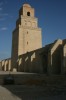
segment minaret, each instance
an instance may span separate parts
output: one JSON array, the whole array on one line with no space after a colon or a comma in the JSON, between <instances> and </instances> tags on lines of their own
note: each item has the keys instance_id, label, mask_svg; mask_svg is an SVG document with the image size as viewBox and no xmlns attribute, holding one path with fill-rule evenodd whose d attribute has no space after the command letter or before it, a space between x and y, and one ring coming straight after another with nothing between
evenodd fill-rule
<instances>
[{"instance_id":1,"label":"minaret","mask_svg":"<svg viewBox=\"0 0 66 100\"><path fill-rule=\"evenodd\" d=\"M16 63L17 60L19 55L25 54L26 53L37 49L42 47L42 39L41 32L41 28L38 27L38 19L35 17L34 8L33 8L28 4L24 4L19 11L19 18L16 22L16 27L14 31L13 30L12 45L12 67L15 68L17 66Z\"/></svg>"}]
</instances>

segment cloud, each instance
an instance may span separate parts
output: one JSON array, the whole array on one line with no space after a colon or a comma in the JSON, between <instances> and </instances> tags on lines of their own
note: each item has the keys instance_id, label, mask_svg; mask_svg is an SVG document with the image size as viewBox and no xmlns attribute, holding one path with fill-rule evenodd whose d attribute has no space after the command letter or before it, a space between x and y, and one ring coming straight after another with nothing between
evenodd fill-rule
<instances>
[{"instance_id":1,"label":"cloud","mask_svg":"<svg viewBox=\"0 0 66 100\"><path fill-rule=\"evenodd\" d=\"M8 16L8 13L3 13L5 14L1 14L4 16Z\"/></svg>"},{"instance_id":2,"label":"cloud","mask_svg":"<svg viewBox=\"0 0 66 100\"><path fill-rule=\"evenodd\" d=\"M0 8L0 10L1 12L3 8Z\"/></svg>"},{"instance_id":3,"label":"cloud","mask_svg":"<svg viewBox=\"0 0 66 100\"><path fill-rule=\"evenodd\" d=\"M8 52L3 52L5 51L1 52L0 53L0 60L5 59L10 57L8 56L10 56Z\"/></svg>"},{"instance_id":4,"label":"cloud","mask_svg":"<svg viewBox=\"0 0 66 100\"><path fill-rule=\"evenodd\" d=\"M5 20L8 15L7 13L3 13L1 14L0 15L0 21L1 21Z\"/></svg>"},{"instance_id":5,"label":"cloud","mask_svg":"<svg viewBox=\"0 0 66 100\"><path fill-rule=\"evenodd\" d=\"M7 0L4 0L3 2L0 2L0 21L3 21L4 19L6 19L7 16L8 16L8 13L5 12L3 11L5 9L3 8L4 6L3 5L7 3ZM3 12L2 11L3 11Z\"/></svg>"},{"instance_id":6,"label":"cloud","mask_svg":"<svg viewBox=\"0 0 66 100\"><path fill-rule=\"evenodd\" d=\"M4 31L8 29L7 27L2 27L0 30Z\"/></svg>"},{"instance_id":7,"label":"cloud","mask_svg":"<svg viewBox=\"0 0 66 100\"><path fill-rule=\"evenodd\" d=\"M8 16L8 13L1 13L0 16Z\"/></svg>"}]
</instances>

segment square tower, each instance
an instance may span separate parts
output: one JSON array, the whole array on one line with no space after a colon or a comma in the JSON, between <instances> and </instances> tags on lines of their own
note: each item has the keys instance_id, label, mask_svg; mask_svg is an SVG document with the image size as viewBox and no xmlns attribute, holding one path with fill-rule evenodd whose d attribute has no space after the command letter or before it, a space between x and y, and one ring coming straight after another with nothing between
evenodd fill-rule
<instances>
[{"instance_id":1,"label":"square tower","mask_svg":"<svg viewBox=\"0 0 66 100\"><path fill-rule=\"evenodd\" d=\"M14 31L13 30L13 34L12 37L13 35L12 40L12 68L16 68L18 66L17 63L18 56L26 53L37 49L42 47L42 39L41 28L38 27L38 19L35 17L34 8L33 8L28 4L24 4L19 11L19 18L16 22L16 27Z\"/></svg>"}]
</instances>

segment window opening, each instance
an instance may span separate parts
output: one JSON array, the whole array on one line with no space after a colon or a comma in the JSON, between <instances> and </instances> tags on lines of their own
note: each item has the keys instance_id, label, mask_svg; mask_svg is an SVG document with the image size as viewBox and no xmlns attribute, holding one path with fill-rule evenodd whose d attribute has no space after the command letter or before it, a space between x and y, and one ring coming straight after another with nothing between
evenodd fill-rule
<instances>
[{"instance_id":1,"label":"window opening","mask_svg":"<svg viewBox=\"0 0 66 100\"><path fill-rule=\"evenodd\" d=\"M27 16L30 16L30 12L27 12Z\"/></svg>"}]
</instances>

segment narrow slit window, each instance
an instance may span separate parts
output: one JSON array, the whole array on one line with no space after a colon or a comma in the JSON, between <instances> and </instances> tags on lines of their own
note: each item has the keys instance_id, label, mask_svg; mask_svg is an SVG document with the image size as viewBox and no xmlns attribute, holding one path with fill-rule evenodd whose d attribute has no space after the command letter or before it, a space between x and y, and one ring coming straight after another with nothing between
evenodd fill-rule
<instances>
[{"instance_id":1,"label":"narrow slit window","mask_svg":"<svg viewBox=\"0 0 66 100\"><path fill-rule=\"evenodd\" d=\"M28 41L27 44L28 46Z\"/></svg>"},{"instance_id":2,"label":"narrow slit window","mask_svg":"<svg viewBox=\"0 0 66 100\"><path fill-rule=\"evenodd\" d=\"M28 30L27 33L28 35Z\"/></svg>"}]
</instances>

